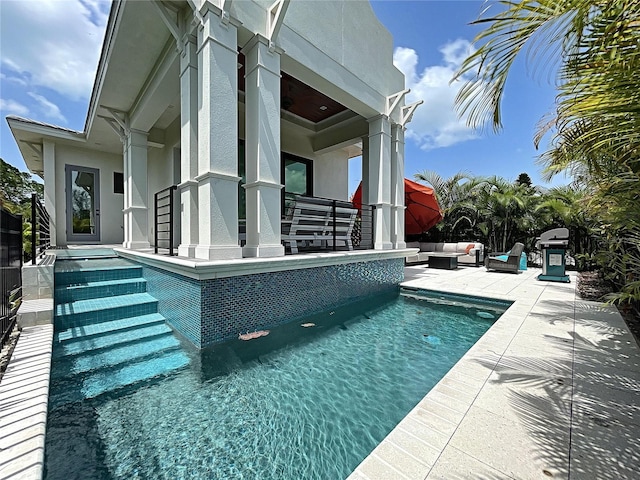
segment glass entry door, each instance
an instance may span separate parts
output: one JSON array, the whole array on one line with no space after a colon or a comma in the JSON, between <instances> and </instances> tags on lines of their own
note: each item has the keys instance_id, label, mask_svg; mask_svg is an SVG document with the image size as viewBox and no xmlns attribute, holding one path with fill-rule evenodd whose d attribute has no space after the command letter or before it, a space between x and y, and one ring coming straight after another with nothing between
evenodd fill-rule
<instances>
[{"instance_id":1,"label":"glass entry door","mask_svg":"<svg viewBox=\"0 0 640 480\"><path fill-rule=\"evenodd\" d=\"M99 170L93 168L65 165L66 182L67 222L67 241L87 242L100 241L100 217L99 194Z\"/></svg>"}]
</instances>

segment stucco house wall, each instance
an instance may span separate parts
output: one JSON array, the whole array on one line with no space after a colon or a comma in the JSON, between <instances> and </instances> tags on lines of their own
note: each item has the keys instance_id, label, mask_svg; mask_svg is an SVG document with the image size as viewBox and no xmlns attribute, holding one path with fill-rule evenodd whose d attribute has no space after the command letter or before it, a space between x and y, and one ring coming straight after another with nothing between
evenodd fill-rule
<instances>
[{"instance_id":1,"label":"stucco house wall","mask_svg":"<svg viewBox=\"0 0 640 480\"><path fill-rule=\"evenodd\" d=\"M114 172L123 173L122 156L115 155L94 150L73 147L63 144L59 144L55 146L56 163L55 188L56 206L56 238L58 246L67 246L66 225L66 205L65 190L66 186L65 165L81 166L99 169L100 187L100 220L101 244L121 244L123 240L123 219L122 215L123 201L123 194L114 194L113 176Z\"/></svg>"}]
</instances>

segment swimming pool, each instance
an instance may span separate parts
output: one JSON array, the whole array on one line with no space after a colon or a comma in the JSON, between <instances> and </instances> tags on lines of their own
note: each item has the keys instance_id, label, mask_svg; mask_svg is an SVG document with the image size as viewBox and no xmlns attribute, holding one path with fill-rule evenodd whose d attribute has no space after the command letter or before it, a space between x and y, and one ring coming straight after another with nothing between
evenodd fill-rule
<instances>
[{"instance_id":1,"label":"swimming pool","mask_svg":"<svg viewBox=\"0 0 640 480\"><path fill-rule=\"evenodd\" d=\"M63 404L49 410L46 444L46 479L186 478L195 479L344 479L493 324L509 304L405 289L399 294L378 297L273 329L268 336L245 342L236 339L198 352L185 342L183 347L189 356L189 364L177 373L82 402ZM51 384L51 395L56 395L56 383Z\"/></svg>"}]
</instances>

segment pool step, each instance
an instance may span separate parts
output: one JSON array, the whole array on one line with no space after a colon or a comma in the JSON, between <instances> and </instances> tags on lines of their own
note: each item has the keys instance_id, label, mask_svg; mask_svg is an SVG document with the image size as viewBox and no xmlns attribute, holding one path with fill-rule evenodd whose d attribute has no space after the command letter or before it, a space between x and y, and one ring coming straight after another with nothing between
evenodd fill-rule
<instances>
[{"instance_id":1,"label":"pool step","mask_svg":"<svg viewBox=\"0 0 640 480\"><path fill-rule=\"evenodd\" d=\"M97 282L142 277L142 267L128 262L112 262L112 258L107 260L94 260L86 262L74 262L66 261L63 263L68 263L79 264L76 266L70 265L55 270L54 275L56 288L63 288L67 286L78 285L84 285L91 282ZM108 262L108 264L93 267L89 264L95 263Z\"/></svg>"},{"instance_id":2,"label":"pool step","mask_svg":"<svg viewBox=\"0 0 640 480\"><path fill-rule=\"evenodd\" d=\"M57 304L55 308L55 322L56 330L60 330L78 326L155 313L157 312L157 300L147 293L137 293L96 299L80 300L72 302Z\"/></svg>"},{"instance_id":3,"label":"pool step","mask_svg":"<svg viewBox=\"0 0 640 480\"><path fill-rule=\"evenodd\" d=\"M82 354L76 354L72 356L59 356L56 360L60 360L60 368L56 369L61 373L54 372L52 378L66 375L93 372L98 372L106 368L129 365L133 362L161 352L179 349L181 344L170 331L163 334L132 341L109 348L92 351L86 351Z\"/></svg>"},{"instance_id":4,"label":"pool step","mask_svg":"<svg viewBox=\"0 0 640 480\"><path fill-rule=\"evenodd\" d=\"M134 342L138 342L155 337L163 335L167 335L175 339L170 328L165 324L152 324L150 325L140 326L134 329L116 331L107 335L80 337L72 341L65 342L60 345L53 354L53 359L67 356L80 355L86 353L108 348L112 349L123 344L125 345Z\"/></svg>"},{"instance_id":5,"label":"pool step","mask_svg":"<svg viewBox=\"0 0 640 480\"><path fill-rule=\"evenodd\" d=\"M165 376L172 373L176 370L186 366L189 362L188 357L181 351L173 351L156 358L125 366L115 372L105 372L91 376L83 382L82 392L85 398L93 398L101 394L119 389L120 388L160 376Z\"/></svg>"},{"instance_id":6,"label":"pool step","mask_svg":"<svg viewBox=\"0 0 640 480\"><path fill-rule=\"evenodd\" d=\"M153 382L171 375L187 366L189 362L187 355L180 349L173 349L158 353L135 362L110 368L105 368L87 373L79 373L61 377L51 376L51 394L49 400L49 408L52 410L68 403L79 402L136 385Z\"/></svg>"},{"instance_id":7,"label":"pool step","mask_svg":"<svg viewBox=\"0 0 640 480\"><path fill-rule=\"evenodd\" d=\"M59 343L72 342L80 339L80 341L94 337L110 335L120 331L126 331L142 327L158 324L165 325L165 317L158 313L151 314L91 324L75 327L71 327L65 330L54 332L54 343Z\"/></svg>"},{"instance_id":8,"label":"pool step","mask_svg":"<svg viewBox=\"0 0 640 480\"><path fill-rule=\"evenodd\" d=\"M84 284L70 285L56 288L56 300L61 303L122 295L146 292L146 280L140 276L136 278L128 278L113 280L90 282Z\"/></svg>"},{"instance_id":9,"label":"pool step","mask_svg":"<svg viewBox=\"0 0 640 480\"><path fill-rule=\"evenodd\" d=\"M67 261L56 263L55 280L55 325L50 405L52 409L65 403L80 401L143 382L156 380L188 365L189 360L165 319L158 311L158 301L146 292L147 282L142 276L142 267L126 260L117 258Z\"/></svg>"}]
</instances>

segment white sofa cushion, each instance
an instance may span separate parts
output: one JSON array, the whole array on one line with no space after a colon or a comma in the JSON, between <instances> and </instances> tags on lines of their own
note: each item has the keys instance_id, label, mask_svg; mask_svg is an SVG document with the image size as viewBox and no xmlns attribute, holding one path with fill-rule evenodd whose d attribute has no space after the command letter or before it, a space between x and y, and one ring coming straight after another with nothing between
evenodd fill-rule
<instances>
[{"instance_id":1,"label":"white sofa cushion","mask_svg":"<svg viewBox=\"0 0 640 480\"><path fill-rule=\"evenodd\" d=\"M443 248L443 252L450 253L460 253L462 252L458 252L457 245L456 243L444 243Z\"/></svg>"},{"instance_id":2,"label":"white sofa cushion","mask_svg":"<svg viewBox=\"0 0 640 480\"><path fill-rule=\"evenodd\" d=\"M420 242L420 250L423 252L432 252L436 251L436 245L438 244L431 242Z\"/></svg>"}]
</instances>

